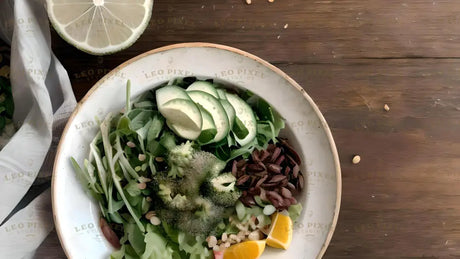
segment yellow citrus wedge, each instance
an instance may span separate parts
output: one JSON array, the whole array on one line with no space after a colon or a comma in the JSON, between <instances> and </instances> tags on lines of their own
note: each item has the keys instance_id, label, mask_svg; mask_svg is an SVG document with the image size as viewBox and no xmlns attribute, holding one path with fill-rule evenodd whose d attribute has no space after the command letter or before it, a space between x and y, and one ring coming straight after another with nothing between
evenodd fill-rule
<instances>
[{"instance_id":1,"label":"yellow citrus wedge","mask_svg":"<svg viewBox=\"0 0 460 259\"><path fill-rule=\"evenodd\" d=\"M272 217L272 224L266 241L267 245L275 248L288 249L292 240L293 229L293 225L292 221L290 217L282 213L276 212Z\"/></svg>"},{"instance_id":2,"label":"yellow citrus wedge","mask_svg":"<svg viewBox=\"0 0 460 259\"><path fill-rule=\"evenodd\" d=\"M224 252L223 258L226 259L255 259L260 257L263 252L265 248L265 244L266 244L265 240L258 240L254 241L247 241L233 245L226 249Z\"/></svg>"},{"instance_id":3,"label":"yellow citrus wedge","mask_svg":"<svg viewBox=\"0 0 460 259\"><path fill-rule=\"evenodd\" d=\"M49 19L55 29L64 40L81 50L91 54L98 55L110 54L126 48L132 45L144 31L150 19L152 11L153 0L46 0Z\"/></svg>"}]
</instances>

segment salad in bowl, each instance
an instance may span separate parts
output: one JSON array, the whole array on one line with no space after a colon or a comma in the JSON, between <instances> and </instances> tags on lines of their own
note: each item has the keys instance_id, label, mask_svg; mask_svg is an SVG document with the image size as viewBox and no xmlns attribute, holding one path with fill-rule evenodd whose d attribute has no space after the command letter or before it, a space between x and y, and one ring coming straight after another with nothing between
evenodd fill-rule
<instances>
[{"instance_id":1,"label":"salad in bowl","mask_svg":"<svg viewBox=\"0 0 460 259\"><path fill-rule=\"evenodd\" d=\"M279 69L251 54L231 47L207 43L187 43L168 46L147 52L125 62L102 78L79 103L64 129L56 155L52 186L53 211L57 234L68 258L257 258L270 259L293 258L319 258L324 254L336 224L340 205L341 185L339 160L331 133L319 110L303 88Z\"/></svg>"},{"instance_id":2,"label":"salad in bowl","mask_svg":"<svg viewBox=\"0 0 460 259\"><path fill-rule=\"evenodd\" d=\"M129 80L126 89L126 105L120 112L107 114L99 123L99 130L91 142L88 157L79 163L72 157L71 161L80 181L90 195L97 201L101 211L100 226L104 236L116 250L111 254L111 258L257 258L262 254L266 245L281 249L288 249L292 238L292 226L303 209L296 199L306 182L300 169L301 158L287 140L278 136L285 125L284 120L274 108L262 98L248 91L240 91L214 83L212 79L200 80L195 77L173 78L167 83L145 93L131 101Z\"/></svg>"}]
</instances>

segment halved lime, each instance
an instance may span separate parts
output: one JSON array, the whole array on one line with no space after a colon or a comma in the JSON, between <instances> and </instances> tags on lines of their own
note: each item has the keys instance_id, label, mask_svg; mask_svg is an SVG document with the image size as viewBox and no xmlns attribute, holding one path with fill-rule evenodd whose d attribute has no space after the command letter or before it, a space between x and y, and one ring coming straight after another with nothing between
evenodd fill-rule
<instances>
[{"instance_id":1,"label":"halved lime","mask_svg":"<svg viewBox=\"0 0 460 259\"><path fill-rule=\"evenodd\" d=\"M95 55L101 55L110 54L124 49L132 45L144 31L147 26L151 16L152 10L153 0L46 0L49 18L53 26L60 36L70 44L85 52Z\"/></svg>"}]
</instances>

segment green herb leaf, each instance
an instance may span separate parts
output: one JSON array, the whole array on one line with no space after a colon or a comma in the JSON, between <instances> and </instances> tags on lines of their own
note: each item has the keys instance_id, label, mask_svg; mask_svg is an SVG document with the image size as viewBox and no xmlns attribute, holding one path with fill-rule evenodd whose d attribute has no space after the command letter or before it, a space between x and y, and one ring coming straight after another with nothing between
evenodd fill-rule
<instances>
[{"instance_id":1,"label":"green herb leaf","mask_svg":"<svg viewBox=\"0 0 460 259\"><path fill-rule=\"evenodd\" d=\"M147 138L147 143L149 143L151 141L153 141L158 138L164 126L164 118L158 115L157 115L153 117L152 122L148 131Z\"/></svg>"},{"instance_id":2,"label":"green herb leaf","mask_svg":"<svg viewBox=\"0 0 460 259\"><path fill-rule=\"evenodd\" d=\"M122 134L123 135L129 135L133 133L133 132L130 128L130 124L131 122L128 116L123 116L119 119L117 127L118 132Z\"/></svg>"},{"instance_id":3,"label":"green herb leaf","mask_svg":"<svg viewBox=\"0 0 460 259\"><path fill-rule=\"evenodd\" d=\"M5 110L7 118L11 118L13 117L14 109L14 104L12 96L7 96L3 104L6 110Z\"/></svg>"},{"instance_id":4,"label":"green herb leaf","mask_svg":"<svg viewBox=\"0 0 460 259\"><path fill-rule=\"evenodd\" d=\"M141 128L145 126L155 115L156 114L154 111L148 110L141 110L138 112L139 109L133 109L127 116L131 119L130 124L130 129L134 131L136 131Z\"/></svg>"},{"instance_id":5,"label":"green herb leaf","mask_svg":"<svg viewBox=\"0 0 460 259\"><path fill-rule=\"evenodd\" d=\"M167 150L164 146L160 144L161 143L155 140L153 140L147 143L147 150L150 154L150 155L154 157L159 156L166 154Z\"/></svg>"},{"instance_id":6,"label":"green herb leaf","mask_svg":"<svg viewBox=\"0 0 460 259\"><path fill-rule=\"evenodd\" d=\"M268 120L273 122L274 120L274 115L272 109L272 108L264 99L260 98L258 98L256 106L256 109L255 109L258 116L261 120Z\"/></svg>"},{"instance_id":7,"label":"green herb leaf","mask_svg":"<svg viewBox=\"0 0 460 259\"><path fill-rule=\"evenodd\" d=\"M156 230L156 229L153 225L149 224L147 227L147 234L145 235L144 242L146 246L145 252L142 254L141 259L152 259L163 258L167 259L172 258L173 251L169 245L167 241L160 232Z\"/></svg>"},{"instance_id":8,"label":"green herb leaf","mask_svg":"<svg viewBox=\"0 0 460 259\"><path fill-rule=\"evenodd\" d=\"M133 223L128 223L124 225L124 229L127 234L128 234L128 240L130 244L138 256L143 254L145 250L146 244L144 241L145 236L143 232Z\"/></svg>"},{"instance_id":9,"label":"green herb leaf","mask_svg":"<svg viewBox=\"0 0 460 259\"><path fill-rule=\"evenodd\" d=\"M112 114L108 114L105 120L101 123L100 128L104 149L108 162L113 181L114 184L118 192L125 203L127 209L130 213L139 228L140 231L144 232L145 230L143 224L139 221L140 215L137 215L129 203L125 195L120 183L120 178L116 175L114 165L116 161L114 161L113 152L113 148L110 142L108 137L109 133L110 123L112 118ZM120 146L118 150L122 150ZM119 144L119 139L117 140L118 144ZM120 157L124 157L122 154Z\"/></svg>"},{"instance_id":10,"label":"green herb leaf","mask_svg":"<svg viewBox=\"0 0 460 259\"><path fill-rule=\"evenodd\" d=\"M123 259L125 255L125 245L123 245L119 250L115 251L110 255L110 259Z\"/></svg>"},{"instance_id":11,"label":"green herb leaf","mask_svg":"<svg viewBox=\"0 0 460 259\"><path fill-rule=\"evenodd\" d=\"M174 134L168 131L164 131L164 132L161 137L159 143L168 150L169 150L173 149L176 145L176 138Z\"/></svg>"},{"instance_id":12,"label":"green herb leaf","mask_svg":"<svg viewBox=\"0 0 460 259\"><path fill-rule=\"evenodd\" d=\"M141 191L138 186L138 182L134 180L131 180L124 188L129 195L133 197L139 196L141 193Z\"/></svg>"}]
</instances>

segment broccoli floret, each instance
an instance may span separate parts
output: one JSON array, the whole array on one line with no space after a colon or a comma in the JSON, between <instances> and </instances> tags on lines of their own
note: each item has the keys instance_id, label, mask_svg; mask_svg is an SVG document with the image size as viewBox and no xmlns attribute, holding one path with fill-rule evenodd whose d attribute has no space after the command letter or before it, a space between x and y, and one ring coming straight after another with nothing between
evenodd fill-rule
<instances>
[{"instance_id":1,"label":"broccoli floret","mask_svg":"<svg viewBox=\"0 0 460 259\"><path fill-rule=\"evenodd\" d=\"M167 175L174 178L179 177L183 177L186 170L191 167L191 163L193 159L193 155L195 151L192 146L191 142L187 141L187 142L177 146L171 149L168 156L168 162L170 169Z\"/></svg>"},{"instance_id":2,"label":"broccoli floret","mask_svg":"<svg viewBox=\"0 0 460 259\"><path fill-rule=\"evenodd\" d=\"M179 212L175 210L169 209L166 207L159 207L155 208L156 215L161 219L162 223L163 221L167 223L168 225L176 227L175 226L182 212Z\"/></svg>"},{"instance_id":3,"label":"broccoli floret","mask_svg":"<svg viewBox=\"0 0 460 259\"><path fill-rule=\"evenodd\" d=\"M194 160L192 164L192 169L197 173L196 178L202 181L208 176L216 176L225 168L226 164L225 162L220 160L215 156L209 152L199 151L194 154Z\"/></svg>"},{"instance_id":4,"label":"broccoli floret","mask_svg":"<svg viewBox=\"0 0 460 259\"><path fill-rule=\"evenodd\" d=\"M193 209L194 204L189 201L186 196L178 193L178 194L174 193L175 190L169 185L165 183L160 183L159 185L159 189L157 193L157 194L168 208L182 211L189 210Z\"/></svg>"},{"instance_id":5,"label":"broccoli floret","mask_svg":"<svg viewBox=\"0 0 460 259\"><path fill-rule=\"evenodd\" d=\"M215 231L217 225L233 211L228 208L235 204L241 194L240 190L235 187L236 179L232 174L228 173L219 175L224 168L226 163L220 160L212 154L207 152L194 150L190 141L170 149L168 157L169 171L157 174L153 178L153 188L157 195L163 201L155 205L156 209L161 220L165 220L166 223L182 231L198 236L207 236L211 231ZM207 181L210 177L213 180Z\"/></svg>"},{"instance_id":6,"label":"broccoli floret","mask_svg":"<svg viewBox=\"0 0 460 259\"><path fill-rule=\"evenodd\" d=\"M211 231L215 229L217 225L222 221L222 217L224 212L224 208L220 206L217 206L207 199L201 197L197 197L194 201L196 205L196 210L189 211L182 213L179 217L177 224L178 229L194 235L202 235L207 236Z\"/></svg>"},{"instance_id":7,"label":"broccoli floret","mask_svg":"<svg viewBox=\"0 0 460 259\"><path fill-rule=\"evenodd\" d=\"M215 156L215 160L210 170L211 175L214 176L218 176L226 166L226 164L225 162L220 160L216 157Z\"/></svg>"},{"instance_id":8,"label":"broccoli floret","mask_svg":"<svg viewBox=\"0 0 460 259\"><path fill-rule=\"evenodd\" d=\"M222 214L223 208L216 206L209 200L200 196L194 200L196 207L195 215L202 219L206 219L208 217L217 217L221 215Z\"/></svg>"},{"instance_id":9,"label":"broccoli floret","mask_svg":"<svg viewBox=\"0 0 460 259\"><path fill-rule=\"evenodd\" d=\"M191 209L192 204L188 201L187 196L179 194L176 194L172 199L170 204L167 205L170 206L170 207L178 210L187 210Z\"/></svg>"},{"instance_id":10,"label":"broccoli floret","mask_svg":"<svg viewBox=\"0 0 460 259\"><path fill-rule=\"evenodd\" d=\"M200 188L207 178L218 175L222 171L225 166L225 162L220 160L210 153L202 151L194 152L192 160L190 163L190 168L185 169L183 178L181 178L179 184L178 189L182 193L194 197L198 196Z\"/></svg>"},{"instance_id":11,"label":"broccoli floret","mask_svg":"<svg viewBox=\"0 0 460 259\"><path fill-rule=\"evenodd\" d=\"M236 178L230 173L225 173L212 178L211 180L207 185L207 195L215 204L220 205L226 207L233 206L242 194L240 190L236 186Z\"/></svg>"}]
</instances>

